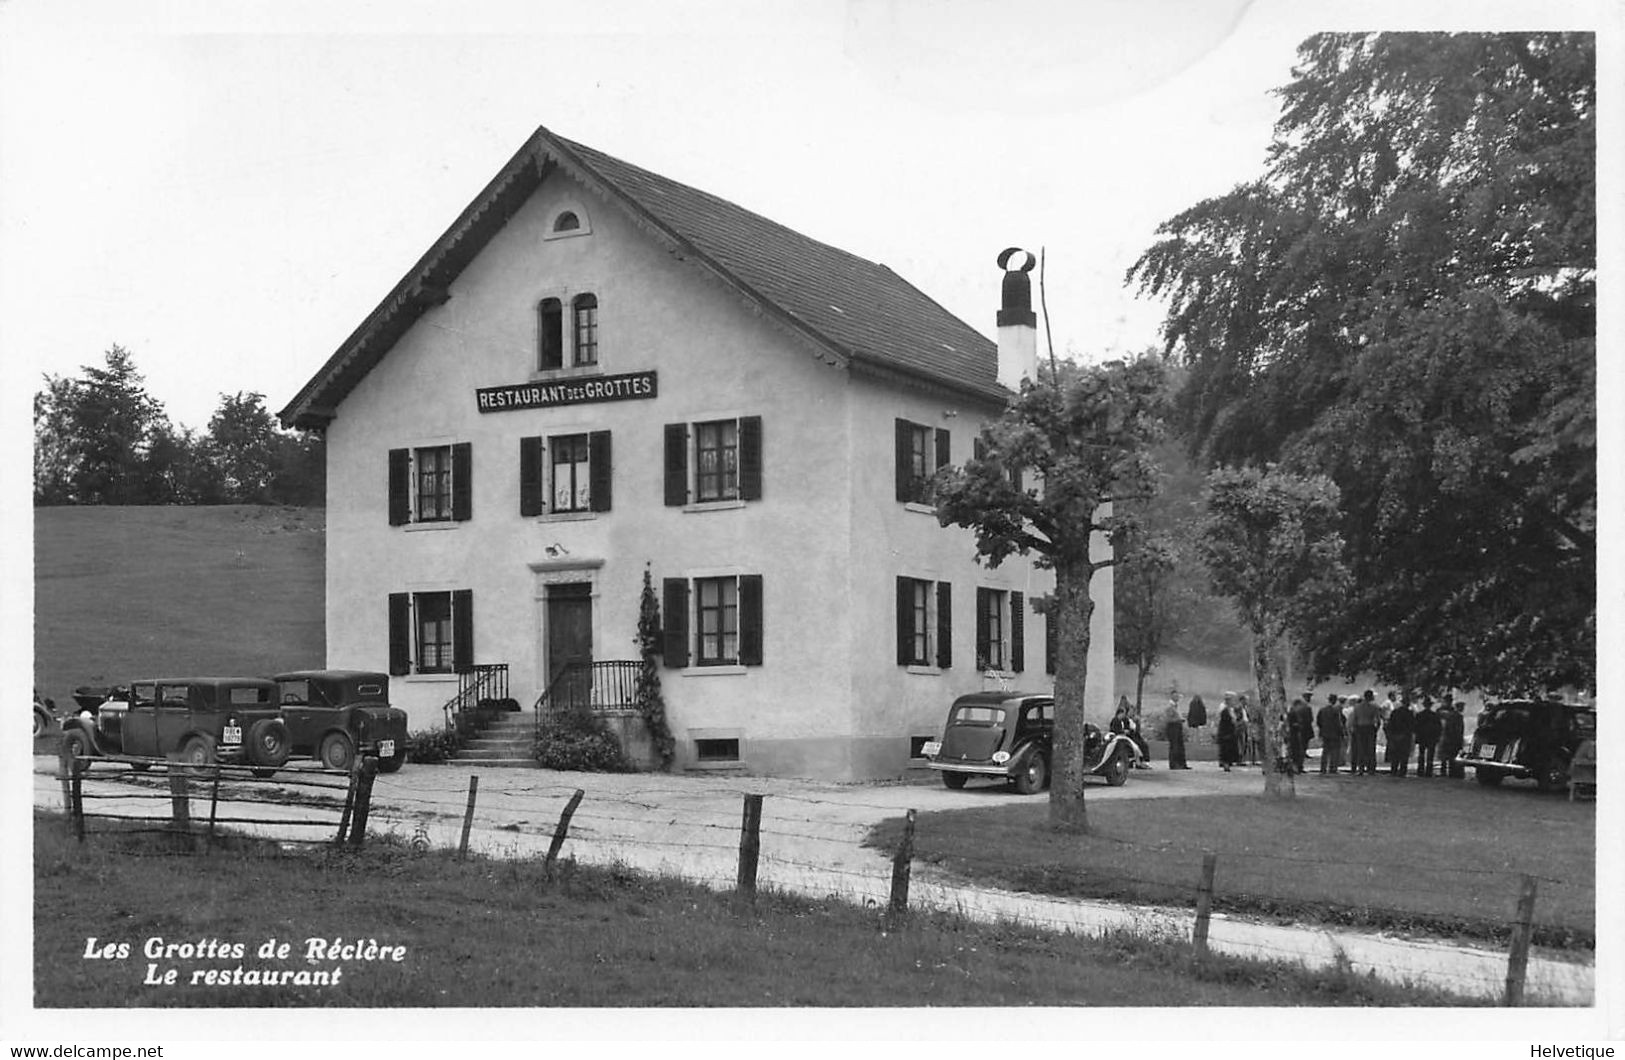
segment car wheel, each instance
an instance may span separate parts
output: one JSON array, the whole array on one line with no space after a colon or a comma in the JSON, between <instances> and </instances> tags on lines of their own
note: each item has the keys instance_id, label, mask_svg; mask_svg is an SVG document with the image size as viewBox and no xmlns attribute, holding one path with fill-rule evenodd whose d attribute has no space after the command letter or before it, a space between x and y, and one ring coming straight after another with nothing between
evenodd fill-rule
<instances>
[{"instance_id":1,"label":"car wheel","mask_svg":"<svg viewBox=\"0 0 1625 1060\"><path fill-rule=\"evenodd\" d=\"M1489 787L1494 787L1499 785L1504 777L1499 771L1480 769L1476 769L1475 774L1477 782L1481 785Z\"/></svg>"},{"instance_id":2,"label":"car wheel","mask_svg":"<svg viewBox=\"0 0 1625 1060\"><path fill-rule=\"evenodd\" d=\"M968 779L966 774L945 771L941 774L944 785L948 788L954 790L959 790L964 788Z\"/></svg>"},{"instance_id":3,"label":"car wheel","mask_svg":"<svg viewBox=\"0 0 1625 1060\"><path fill-rule=\"evenodd\" d=\"M1109 786L1122 786L1126 781L1129 772L1128 753L1119 748L1102 769Z\"/></svg>"},{"instance_id":4,"label":"car wheel","mask_svg":"<svg viewBox=\"0 0 1625 1060\"><path fill-rule=\"evenodd\" d=\"M90 743L83 732L73 730L64 735L64 745L66 753L72 760L70 768L73 775L82 775L89 767L88 757L91 753Z\"/></svg>"},{"instance_id":5,"label":"car wheel","mask_svg":"<svg viewBox=\"0 0 1625 1060\"><path fill-rule=\"evenodd\" d=\"M248 733L248 751L252 762L264 767L270 767L272 771L286 763L290 755L291 745L286 727L278 719L262 718L251 726Z\"/></svg>"},{"instance_id":6,"label":"car wheel","mask_svg":"<svg viewBox=\"0 0 1625 1060\"><path fill-rule=\"evenodd\" d=\"M1030 757L1025 768L1014 779L1014 785L1017 792L1024 796L1036 794L1043 789L1048 778L1047 762L1042 754L1034 753Z\"/></svg>"},{"instance_id":7,"label":"car wheel","mask_svg":"<svg viewBox=\"0 0 1625 1060\"><path fill-rule=\"evenodd\" d=\"M208 767L215 763L216 757L214 744L203 736L192 736L181 746L180 759L193 775L202 775Z\"/></svg>"},{"instance_id":8,"label":"car wheel","mask_svg":"<svg viewBox=\"0 0 1625 1060\"><path fill-rule=\"evenodd\" d=\"M352 768L355 758L354 745L348 737L341 733L330 733L322 739L318 749L318 758L324 767L330 769L348 771Z\"/></svg>"},{"instance_id":9,"label":"car wheel","mask_svg":"<svg viewBox=\"0 0 1625 1060\"><path fill-rule=\"evenodd\" d=\"M44 734L47 728L47 723L39 710L35 709L33 712L33 729L32 734L33 738L37 739Z\"/></svg>"},{"instance_id":10,"label":"car wheel","mask_svg":"<svg viewBox=\"0 0 1625 1060\"><path fill-rule=\"evenodd\" d=\"M1559 767L1554 766L1538 774L1536 778L1538 789L1542 792L1548 792L1556 790L1566 790L1568 779L1567 774Z\"/></svg>"}]
</instances>

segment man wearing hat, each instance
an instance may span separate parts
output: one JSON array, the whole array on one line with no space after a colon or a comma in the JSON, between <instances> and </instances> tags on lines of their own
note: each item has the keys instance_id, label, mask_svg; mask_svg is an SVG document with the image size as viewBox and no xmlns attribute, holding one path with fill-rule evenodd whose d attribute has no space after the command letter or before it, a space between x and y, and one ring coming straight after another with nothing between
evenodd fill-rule
<instances>
[{"instance_id":1,"label":"man wearing hat","mask_svg":"<svg viewBox=\"0 0 1625 1060\"><path fill-rule=\"evenodd\" d=\"M1176 690L1171 690L1168 705L1162 717L1166 738L1169 744L1169 770L1190 769L1186 759L1184 718L1181 712L1181 694Z\"/></svg>"}]
</instances>

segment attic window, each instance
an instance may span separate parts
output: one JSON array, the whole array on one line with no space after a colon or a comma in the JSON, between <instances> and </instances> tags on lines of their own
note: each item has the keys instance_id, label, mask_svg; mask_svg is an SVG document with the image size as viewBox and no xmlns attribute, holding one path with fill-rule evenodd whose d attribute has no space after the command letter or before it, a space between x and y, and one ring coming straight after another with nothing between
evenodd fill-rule
<instances>
[{"instance_id":1,"label":"attic window","mask_svg":"<svg viewBox=\"0 0 1625 1060\"><path fill-rule=\"evenodd\" d=\"M578 202L562 206L555 212L543 231L543 238L548 240L584 236L591 233L590 217Z\"/></svg>"}]
</instances>

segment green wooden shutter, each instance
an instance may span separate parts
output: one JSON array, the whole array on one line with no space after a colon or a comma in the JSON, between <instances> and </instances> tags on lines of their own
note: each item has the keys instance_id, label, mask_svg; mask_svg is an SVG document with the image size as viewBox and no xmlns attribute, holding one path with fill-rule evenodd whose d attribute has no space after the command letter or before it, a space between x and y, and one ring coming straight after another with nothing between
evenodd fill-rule
<instances>
[{"instance_id":1,"label":"green wooden shutter","mask_svg":"<svg viewBox=\"0 0 1625 1060\"><path fill-rule=\"evenodd\" d=\"M1013 591L1009 595L1011 612L1010 627L1011 652L1010 669L1014 672L1022 672L1024 668L1024 593Z\"/></svg>"},{"instance_id":2,"label":"green wooden shutter","mask_svg":"<svg viewBox=\"0 0 1625 1060\"><path fill-rule=\"evenodd\" d=\"M451 593L451 606L453 634L453 670L458 673L472 672L474 665L474 634L471 590L456 590Z\"/></svg>"},{"instance_id":3,"label":"green wooden shutter","mask_svg":"<svg viewBox=\"0 0 1625 1060\"><path fill-rule=\"evenodd\" d=\"M991 590L978 587L976 591L976 666L983 667L988 666L991 660L990 644L991 634L988 616Z\"/></svg>"},{"instance_id":4,"label":"green wooden shutter","mask_svg":"<svg viewBox=\"0 0 1625 1060\"><path fill-rule=\"evenodd\" d=\"M1046 657L1045 672L1052 675L1056 672L1058 648L1058 627L1057 622L1058 602L1053 595L1044 615L1045 627L1045 651Z\"/></svg>"},{"instance_id":5,"label":"green wooden shutter","mask_svg":"<svg viewBox=\"0 0 1625 1060\"><path fill-rule=\"evenodd\" d=\"M951 463L951 449L950 430L939 428L935 432L935 465L938 469L947 466Z\"/></svg>"},{"instance_id":6,"label":"green wooden shutter","mask_svg":"<svg viewBox=\"0 0 1625 1060\"><path fill-rule=\"evenodd\" d=\"M545 513L545 494L543 477L544 439L539 437L520 437L520 512L522 516L535 516Z\"/></svg>"},{"instance_id":7,"label":"green wooden shutter","mask_svg":"<svg viewBox=\"0 0 1625 1060\"><path fill-rule=\"evenodd\" d=\"M940 581L937 585L937 666L942 669L952 668L952 604L951 583Z\"/></svg>"},{"instance_id":8,"label":"green wooden shutter","mask_svg":"<svg viewBox=\"0 0 1625 1060\"><path fill-rule=\"evenodd\" d=\"M669 668L681 668L689 665L688 611L689 597L689 586L686 579L666 577L663 581L663 605L662 652L664 665Z\"/></svg>"},{"instance_id":9,"label":"green wooden shutter","mask_svg":"<svg viewBox=\"0 0 1625 1060\"><path fill-rule=\"evenodd\" d=\"M410 521L410 452L407 448L388 450L388 517L390 525L401 525Z\"/></svg>"},{"instance_id":10,"label":"green wooden shutter","mask_svg":"<svg viewBox=\"0 0 1625 1060\"><path fill-rule=\"evenodd\" d=\"M740 455L740 470L739 493L741 500L759 500L762 495L762 418L758 416L741 417L738 423Z\"/></svg>"},{"instance_id":11,"label":"green wooden shutter","mask_svg":"<svg viewBox=\"0 0 1625 1060\"><path fill-rule=\"evenodd\" d=\"M907 665L913 662L912 646L914 634L913 623L912 590L913 579L900 576L896 578L896 652L898 665Z\"/></svg>"},{"instance_id":12,"label":"green wooden shutter","mask_svg":"<svg viewBox=\"0 0 1625 1060\"><path fill-rule=\"evenodd\" d=\"M466 521L471 518L472 500L472 474L471 443L457 443L452 446L452 517L454 521Z\"/></svg>"},{"instance_id":13,"label":"green wooden shutter","mask_svg":"<svg viewBox=\"0 0 1625 1060\"><path fill-rule=\"evenodd\" d=\"M612 472L613 468L611 444L611 435L608 430L589 433L589 501L590 509L595 512L610 511L612 502Z\"/></svg>"},{"instance_id":14,"label":"green wooden shutter","mask_svg":"<svg viewBox=\"0 0 1625 1060\"><path fill-rule=\"evenodd\" d=\"M913 424L898 418L895 422L895 441L896 501L907 502L914 499L914 486L911 472L910 451L912 440Z\"/></svg>"},{"instance_id":15,"label":"green wooden shutter","mask_svg":"<svg viewBox=\"0 0 1625 1060\"><path fill-rule=\"evenodd\" d=\"M410 671L411 657L411 608L410 595L406 593L390 593L388 599L389 671L391 675L404 675Z\"/></svg>"},{"instance_id":16,"label":"green wooden shutter","mask_svg":"<svg viewBox=\"0 0 1625 1060\"><path fill-rule=\"evenodd\" d=\"M664 500L666 506L683 506L688 502L687 467L688 429L686 424L677 423L665 425L664 446Z\"/></svg>"},{"instance_id":17,"label":"green wooden shutter","mask_svg":"<svg viewBox=\"0 0 1625 1060\"><path fill-rule=\"evenodd\" d=\"M763 598L762 575L742 575L739 579L740 664L747 666L761 666L763 661Z\"/></svg>"}]
</instances>

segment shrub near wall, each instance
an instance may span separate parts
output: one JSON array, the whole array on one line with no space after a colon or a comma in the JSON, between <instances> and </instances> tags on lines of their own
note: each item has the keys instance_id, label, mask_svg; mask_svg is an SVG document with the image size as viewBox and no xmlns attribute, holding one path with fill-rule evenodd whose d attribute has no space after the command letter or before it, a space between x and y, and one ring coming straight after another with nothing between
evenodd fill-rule
<instances>
[{"instance_id":1,"label":"shrub near wall","mask_svg":"<svg viewBox=\"0 0 1625 1060\"><path fill-rule=\"evenodd\" d=\"M417 764L440 764L446 762L463 746L464 740L463 736L453 729L435 729L408 734L408 761Z\"/></svg>"},{"instance_id":2,"label":"shrub near wall","mask_svg":"<svg viewBox=\"0 0 1625 1060\"><path fill-rule=\"evenodd\" d=\"M535 747L535 756L542 766L549 769L595 772L632 772L634 768L622 749L618 740L606 724L586 709L573 709L544 718Z\"/></svg>"}]
</instances>

